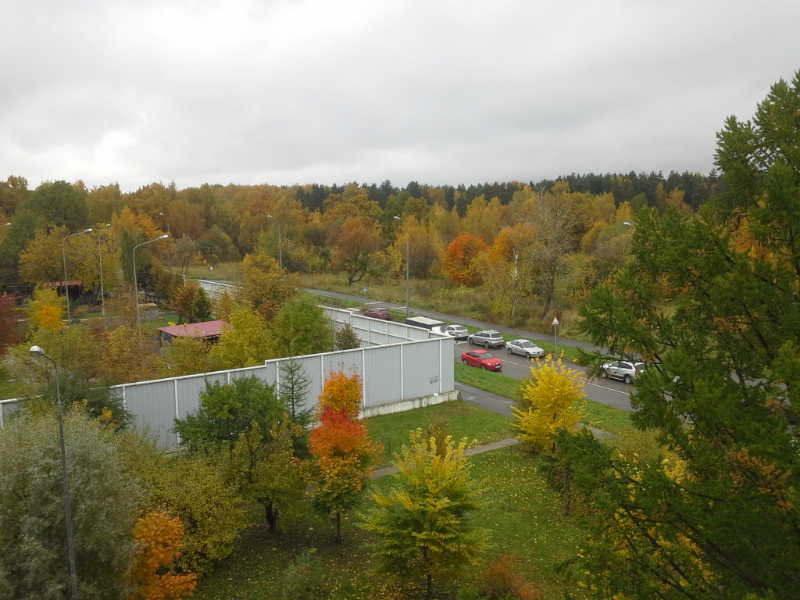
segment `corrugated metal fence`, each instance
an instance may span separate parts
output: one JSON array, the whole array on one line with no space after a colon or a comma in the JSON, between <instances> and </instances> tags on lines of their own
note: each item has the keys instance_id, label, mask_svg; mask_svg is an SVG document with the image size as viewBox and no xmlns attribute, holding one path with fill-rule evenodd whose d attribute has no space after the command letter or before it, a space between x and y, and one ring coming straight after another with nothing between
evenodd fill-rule
<instances>
[{"instance_id":1,"label":"corrugated metal fence","mask_svg":"<svg viewBox=\"0 0 800 600\"><path fill-rule=\"evenodd\" d=\"M306 409L315 406L326 376L333 371L358 372L364 384L362 410L406 402L414 399L443 394L454 391L454 340L419 328L367 318L347 311L326 308L327 315L337 324L349 322L362 342L362 348L358 349L296 357L311 383L306 402ZM118 385L112 388L122 397L126 409L134 415L138 425L148 427L151 433L158 435L160 444L165 447L175 447L178 441L172 429L176 417L181 418L198 409L200 392L204 390L207 382L229 383L236 378L254 375L267 383L280 387L281 366L291 358L269 360L262 366ZM0 405L0 411L11 412L13 400Z\"/></svg>"}]
</instances>

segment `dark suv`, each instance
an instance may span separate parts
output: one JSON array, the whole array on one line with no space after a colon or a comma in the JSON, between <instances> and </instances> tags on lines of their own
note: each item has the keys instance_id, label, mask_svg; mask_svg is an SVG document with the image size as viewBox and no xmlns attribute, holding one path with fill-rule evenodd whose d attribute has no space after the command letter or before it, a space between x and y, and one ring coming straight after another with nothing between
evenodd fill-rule
<instances>
[{"instance_id":1,"label":"dark suv","mask_svg":"<svg viewBox=\"0 0 800 600\"><path fill-rule=\"evenodd\" d=\"M469 343L486 347L484 348L497 347L505 346L505 342L501 334L495 330L483 330L469 336L468 339Z\"/></svg>"}]
</instances>

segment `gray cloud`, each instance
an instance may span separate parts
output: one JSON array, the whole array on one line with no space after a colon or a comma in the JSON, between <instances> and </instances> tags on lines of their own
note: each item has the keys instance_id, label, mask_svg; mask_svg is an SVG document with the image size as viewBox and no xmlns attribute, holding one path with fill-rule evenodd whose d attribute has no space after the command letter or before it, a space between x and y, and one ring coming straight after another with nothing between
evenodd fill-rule
<instances>
[{"instance_id":1,"label":"gray cloud","mask_svg":"<svg viewBox=\"0 0 800 600\"><path fill-rule=\"evenodd\" d=\"M118 181L125 190L156 181L174 181L181 187L207 182L234 183L377 182L387 178L401 185L412 179L433 184L551 177L570 172L711 170L716 132L730 113L748 119L773 82L793 77L800 55L800 4L793 2L429 2L240 2L9 2L0 7L0 162L6 175L22 174L34 185L45 179L83 179L89 186Z\"/></svg>"}]
</instances>

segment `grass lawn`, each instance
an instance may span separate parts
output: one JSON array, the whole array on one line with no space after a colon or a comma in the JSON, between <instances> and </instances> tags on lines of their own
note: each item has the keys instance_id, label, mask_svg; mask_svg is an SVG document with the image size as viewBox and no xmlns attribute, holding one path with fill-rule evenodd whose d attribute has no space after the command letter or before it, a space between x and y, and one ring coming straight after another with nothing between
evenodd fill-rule
<instances>
[{"instance_id":1,"label":"grass lawn","mask_svg":"<svg viewBox=\"0 0 800 600\"><path fill-rule=\"evenodd\" d=\"M462 383L512 399L516 399L517 391L521 387L522 381L497 373L478 369L455 363L455 379ZM629 437L634 430L631 422L630 413L598 402L586 399L585 416L580 421L586 424L590 423L599 428L620 436Z\"/></svg>"},{"instance_id":2,"label":"grass lawn","mask_svg":"<svg viewBox=\"0 0 800 600\"><path fill-rule=\"evenodd\" d=\"M456 401L391 415L372 417L365 421L372 440L382 443L384 447L383 465L390 464L393 455L399 452L403 444L408 442L409 432L419 428L424 430L432 423L443 421L447 423L449 432L457 442L465 437L471 442L475 439L479 444L503 439L514 436L508 419L504 417L461 401Z\"/></svg>"},{"instance_id":3,"label":"grass lawn","mask_svg":"<svg viewBox=\"0 0 800 600\"><path fill-rule=\"evenodd\" d=\"M557 495L548 488L538 473L538 460L518 448L507 448L471 457L470 462L473 477L483 482L486 505L475 517L487 530L490 546L480 567L467 570L459 584L435 586L438 599L453 599L459 586L472 581L501 554L513 553L519 556L521 568L531 580L539 584L547 600L562 598L566 585L553 568L576 554L583 539L582 533L571 517L564 514ZM417 600L423 596L422 587L398 585L385 575L374 574L368 545L372 536L355 525L361 521L357 511L342 522L344 541L340 546L332 543L334 527L330 520L309 514L287 527L285 533L272 537L260 521L245 531L235 553L220 564L215 571L201 581L194 597L199 600L249 600L277 598L276 587L289 561L306 548L314 548L325 568L327 585L333 600ZM394 478L390 476L374 481L378 489L390 489ZM372 499L366 495L361 510L371 505ZM581 591L571 586L568 591L581 598ZM253 511L253 519L261 519L261 513Z\"/></svg>"}]
</instances>

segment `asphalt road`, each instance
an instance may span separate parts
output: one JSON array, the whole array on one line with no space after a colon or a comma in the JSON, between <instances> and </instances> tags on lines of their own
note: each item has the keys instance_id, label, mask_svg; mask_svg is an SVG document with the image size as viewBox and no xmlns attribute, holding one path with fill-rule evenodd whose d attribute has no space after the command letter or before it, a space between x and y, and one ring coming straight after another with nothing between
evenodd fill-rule
<instances>
[{"instance_id":1,"label":"asphalt road","mask_svg":"<svg viewBox=\"0 0 800 600\"><path fill-rule=\"evenodd\" d=\"M633 387L614 380L600 379L587 381L586 386L587 398L622 410L631 411L629 395ZM514 335L534 341L541 339L551 340L551 338L529 331L501 326L437 312L412 308L411 312L415 315L420 315L444 321L455 322L485 329L496 329L502 333ZM519 355L510 355L502 347L493 351L503 362L502 374L520 380L529 374L531 367L536 367L536 360L530 361ZM374 305L378 305L393 309L405 309L404 305L376 301L372 299L365 299L359 296L313 289L307 289L309 293ZM572 347L582 347L587 350L602 350L601 348L582 342L559 337L559 344ZM454 361L460 362L462 351L479 348L465 341L455 343ZM577 365L570 365L571 368L587 370ZM493 399L492 404L496 406L497 400ZM456 389L460 388L457 382Z\"/></svg>"},{"instance_id":2,"label":"asphalt road","mask_svg":"<svg viewBox=\"0 0 800 600\"><path fill-rule=\"evenodd\" d=\"M617 408L627 411L631 410L629 394L633 387L619 381L607 379L594 379L586 381L586 388L587 398ZM514 354L509 354L502 348L489 351L502 360L502 374L517 379L522 379L530 373L531 369L537 367L537 359L528 360L524 357ZM463 351L480 348L465 341L455 342L454 357L455 362L461 362L461 356ZM570 368L586 371L583 367L570 364Z\"/></svg>"}]
</instances>

